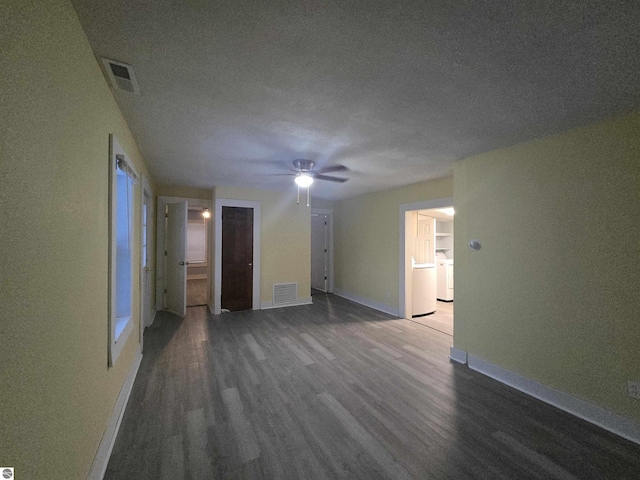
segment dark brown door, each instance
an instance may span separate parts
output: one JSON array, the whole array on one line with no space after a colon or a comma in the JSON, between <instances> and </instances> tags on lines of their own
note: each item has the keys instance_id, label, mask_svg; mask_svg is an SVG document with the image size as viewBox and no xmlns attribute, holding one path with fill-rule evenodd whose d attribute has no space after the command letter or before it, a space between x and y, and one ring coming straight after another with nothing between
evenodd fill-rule
<instances>
[{"instance_id":1,"label":"dark brown door","mask_svg":"<svg viewBox=\"0 0 640 480\"><path fill-rule=\"evenodd\" d=\"M222 207L222 265L221 308L233 311L247 310L252 308L253 286L253 209L238 207Z\"/></svg>"}]
</instances>

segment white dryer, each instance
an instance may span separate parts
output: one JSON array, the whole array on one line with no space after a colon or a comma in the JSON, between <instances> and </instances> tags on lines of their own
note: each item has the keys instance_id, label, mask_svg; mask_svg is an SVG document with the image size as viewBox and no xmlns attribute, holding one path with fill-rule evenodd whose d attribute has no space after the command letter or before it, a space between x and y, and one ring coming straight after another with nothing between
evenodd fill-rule
<instances>
[{"instance_id":1,"label":"white dryer","mask_svg":"<svg viewBox=\"0 0 640 480\"><path fill-rule=\"evenodd\" d=\"M453 288L454 284L453 275L453 259L449 259L441 252L436 252L437 278L437 300L448 301L448 302L453 301Z\"/></svg>"}]
</instances>

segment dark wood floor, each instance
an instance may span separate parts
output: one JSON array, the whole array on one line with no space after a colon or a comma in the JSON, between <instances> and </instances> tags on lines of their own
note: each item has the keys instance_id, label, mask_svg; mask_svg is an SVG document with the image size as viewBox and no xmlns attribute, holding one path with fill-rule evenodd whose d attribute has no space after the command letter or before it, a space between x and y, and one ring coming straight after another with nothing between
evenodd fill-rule
<instances>
[{"instance_id":1,"label":"dark wood floor","mask_svg":"<svg viewBox=\"0 0 640 480\"><path fill-rule=\"evenodd\" d=\"M202 307L190 309L185 320L162 312L145 334L144 356L106 474L105 479L207 479L211 478L276 479L551 479L639 479L640 447L448 360L451 337L408 320L394 318L331 295L313 296L314 305L212 316Z\"/></svg>"}]
</instances>

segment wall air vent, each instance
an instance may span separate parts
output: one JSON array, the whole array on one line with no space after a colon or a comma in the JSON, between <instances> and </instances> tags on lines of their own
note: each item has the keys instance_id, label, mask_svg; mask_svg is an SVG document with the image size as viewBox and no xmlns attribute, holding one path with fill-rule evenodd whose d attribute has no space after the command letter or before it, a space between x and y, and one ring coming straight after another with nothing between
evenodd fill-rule
<instances>
[{"instance_id":1,"label":"wall air vent","mask_svg":"<svg viewBox=\"0 0 640 480\"><path fill-rule=\"evenodd\" d=\"M289 283L273 284L273 306L290 304L297 302L297 294L298 286L297 282Z\"/></svg>"},{"instance_id":2,"label":"wall air vent","mask_svg":"<svg viewBox=\"0 0 640 480\"><path fill-rule=\"evenodd\" d=\"M132 65L102 57L102 61L106 72L112 86L117 89L133 94L140 95L140 91Z\"/></svg>"}]
</instances>

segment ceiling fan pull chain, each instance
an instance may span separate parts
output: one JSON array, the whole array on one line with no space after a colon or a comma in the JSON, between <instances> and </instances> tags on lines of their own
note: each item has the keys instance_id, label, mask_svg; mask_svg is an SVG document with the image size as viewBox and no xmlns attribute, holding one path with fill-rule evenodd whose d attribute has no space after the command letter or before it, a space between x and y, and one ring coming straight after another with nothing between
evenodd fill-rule
<instances>
[{"instance_id":1,"label":"ceiling fan pull chain","mask_svg":"<svg viewBox=\"0 0 640 480\"><path fill-rule=\"evenodd\" d=\"M299 204L300 196L300 188L301 187L297 186L297 204Z\"/></svg>"},{"instance_id":2,"label":"ceiling fan pull chain","mask_svg":"<svg viewBox=\"0 0 640 480\"><path fill-rule=\"evenodd\" d=\"M310 189L311 188L307 187L307 207L311 206L310 205Z\"/></svg>"}]
</instances>

